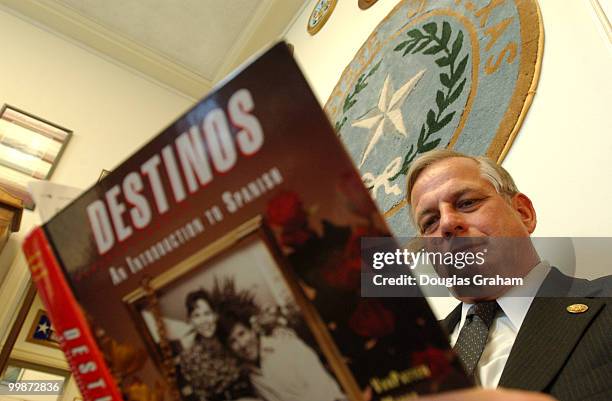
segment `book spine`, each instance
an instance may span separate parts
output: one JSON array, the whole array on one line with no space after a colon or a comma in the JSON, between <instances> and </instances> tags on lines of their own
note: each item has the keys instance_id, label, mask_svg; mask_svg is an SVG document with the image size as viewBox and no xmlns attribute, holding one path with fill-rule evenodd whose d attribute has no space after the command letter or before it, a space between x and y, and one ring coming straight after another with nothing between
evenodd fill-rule
<instances>
[{"instance_id":1,"label":"book spine","mask_svg":"<svg viewBox=\"0 0 612 401\"><path fill-rule=\"evenodd\" d=\"M38 293L46 307L53 326L60 340L60 346L66 357L81 393L86 401L122 401L121 394L107 366L84 316L68 284L62 269L52 249L42 228L38 226L25 240L22 247L32 274L32 278L38 289Z\"/></svg>"}]
</instances>

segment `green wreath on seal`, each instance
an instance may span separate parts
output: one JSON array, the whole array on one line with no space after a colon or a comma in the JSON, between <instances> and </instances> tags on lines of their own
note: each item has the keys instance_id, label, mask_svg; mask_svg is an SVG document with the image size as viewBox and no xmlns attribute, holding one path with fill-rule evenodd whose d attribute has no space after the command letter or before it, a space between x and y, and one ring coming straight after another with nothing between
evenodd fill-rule
<instances>
[{"instance_id":1,"label":"green wreath on seal","mask_svg":"<svg viewBox=\"0 0 612 401\"><path fill-rule=\"evenodd\" d=\"M406 174L412 161L420 154L434 149L440 142L442 138L434 139L430 137L449 124L456 112L455 111L445 114L445 110L458 99L465 87L466 77L457 85L464 74L469 57L467 54L457 65L457 60L463 45L463 33L460 29L450 49L448 45L453 33L450 24L444 20L440 36L438 36L438 25L434 22L423 25L421 30L415 28L407 32L409 39L397 45L393 51L403 51L402 57L408 54L415 54L421 51L426 55L436 55L443 51L445 53L434 62L440 67L448 67L449 71L439 75L440 82L444 88L437 91L436 96L437 110L430 109L427 114L426 122L422 125L416 148L411 144L407 153L404 157L400 171L388 180L395 181L401 174ZM430 43L430 47L424 50Z\"/></svg>"},{"instance_id":2,"label":"green wreath on seal","mask_svg":"<svg viewBox=\"0 0 612 401\"><path fill-rule=\"evenodd\" d=\"M367 79L375 73L378 69L382 61L381 60L369 70L369 72L361 74L354 86L353 91L348 94L344 101L343 106L343 117L341 121L336 121L335 128L336 132L339 132L347 121L349 119L345 115L347 111L351 109L357 101L356 95L368 86Z\"/></svg>"},{"instance_id":3,"label":"green wreath on seal","mask_svg":"<svg viewBox=\"0 0 612 401\"><path fill-rule=\"evenodd\" d=\"M463 77L469 57L467 54L458 64L457 59L463 46L463 31L459 31L451 47L448 47L452 34L452 29L449 23L444 20L440 36L437 36L439 26L434 22L428 23L422 26L422 31L416 28L407 32L408 40L402 42L395 47L394 51L403 51L402 57L408 54L415 54L422 51L426 55L436 55L442 52L446 53L434 61L440 67L448 67L448 73L443 73L439 75L440 82L445 89L439 89L436 94L437 110L430 109L427 114L426 122L422 125L416 148L411 144L409 149L403 160L400 171L388 180L395 181L401 174L406 174L411 163L418 154L434 149L440 142L441 138L430 140L431 136L449 124L456 112L452 112L443 115L446 109L459 98L465 87L466 77L457 85L458 81ZM342 118L335 123L336 132L339 132L347 121L346 112L352 108L357 101L357 94L367 87L369 78L377 71L381 63L382 59L368 71L359 77L352 90L344 100ZM431 43L430 47L424 50Z\"/></svg>"}]
</instances>

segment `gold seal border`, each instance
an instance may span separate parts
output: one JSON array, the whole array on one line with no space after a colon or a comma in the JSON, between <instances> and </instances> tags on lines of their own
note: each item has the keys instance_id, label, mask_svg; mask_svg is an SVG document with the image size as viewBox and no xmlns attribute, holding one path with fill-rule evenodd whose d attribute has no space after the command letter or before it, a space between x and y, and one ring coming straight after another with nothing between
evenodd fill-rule
<instances>
[{"instance_id":1,"label":"gold seal border","mask_svg":"<svg viewBox=\"0 0 612 401\"><path fill-rule=\"evenodd\" d=\"M537 0L513 0L519 15L521 42L519 69L514 91L506 112L502 118L496 134L492 140L485 154L500 164L507 154L521 127L528 110L533 101L541 72L542 58L544 46L544 34L542 16ZM396 5L376 27L357 52L351 61L347 64L324 106L325 111L329 109L333 99L340 94L346 97L346 91L341 91L342 77L353 70L353 62L369 49L369 43L376 39L379 27L385 23L407 4L404 0ZM348 91L356 80L370 64L377 53L373 53L353 75L352 79L345 84ZM416 18L384 41L383 45L394 39L408 27L420 21L433 13L445 9L437 9ZM407 200L403 199L384 213L385 218L390 218L407 205ZM471 112L467 104L457 129L462 128L465 123L464 118ZM449 144L450 148L455 144L461 131L456 130ZM410 18L422 11L425 1L421 1L415 12L408 16ZM459 15L473 25L472 21L463 15L450 9L451 13ZM523 29L531 24L537 24L537 29ZM479 63L472 62L472 67L478 71ZM472 44L472 48L479 50L479 46ZM471 82L477 85L477 79Z\"/></svg>"},{"instance_id":2,"label":"gold seal border","mask_svg":"<svg viewBox=\"0 0 612 401\"><path fill-rule=\"evenodd\" d=\"M497 132L486 152L487 156L501 164L517 136L535 95L541 71L544 42L544 28L541 11L537 0L515 0L515 5L519 14L521 38L521 53L518 77L515 85L515 89L506 112L502 119ZM524 29L531 26L537 27L537 29Z\"/></svg>"}]
</instances>

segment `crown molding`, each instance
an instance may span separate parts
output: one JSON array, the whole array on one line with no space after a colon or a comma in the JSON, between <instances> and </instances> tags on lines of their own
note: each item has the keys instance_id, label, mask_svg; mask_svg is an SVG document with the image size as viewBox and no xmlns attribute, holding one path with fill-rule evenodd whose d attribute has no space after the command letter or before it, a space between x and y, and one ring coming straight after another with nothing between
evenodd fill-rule
<instances>
[{"instance_id":1,"label":"crown molding","mask_svg":"<svg viewBox=\"0 0 612 401\"><path fill-rule=\"evenodd\" d=\"M255 13L230 49L214 77L205 77L185 66L172 60L148 47L129 39L82 15L73 9L56 1L48 0L0 0L0 4L8 11L50 32L94 51L113 62L178 93L192 100L200 99L211 90L214 84L228 74L253 54L274 41L282 38L309 1L303 0L262 0Z\"/></svg>"},{"instance_id":2,"label":"crown molding","mask_svg":"<svg viewBox=\"0 0 612 401\"><path fill-rule=\"evenodd\" d=\"M309 2L304 0L263 0L257 10L228 53L213 80L214 85L251 56L272 43L282 38L290 25L292 25L296 17L304 8Z\"/></svg>"},{"instance_id":3,"label":"crown molding","mask_svg":"<svg viewBox=\"0 0 612 401\"><path fill-rule=\"evenodd\" d=\"M57 2L46 0L0 0L0 4L22 16L47 28L52 32L71 39L92 49L152 79L185 95L191 99L198 99L205 95L212 87L211 80L204 77L184 66L175 62L151 49L121 35L80 14L72 9Z\"/></svg>"}]
</instances>

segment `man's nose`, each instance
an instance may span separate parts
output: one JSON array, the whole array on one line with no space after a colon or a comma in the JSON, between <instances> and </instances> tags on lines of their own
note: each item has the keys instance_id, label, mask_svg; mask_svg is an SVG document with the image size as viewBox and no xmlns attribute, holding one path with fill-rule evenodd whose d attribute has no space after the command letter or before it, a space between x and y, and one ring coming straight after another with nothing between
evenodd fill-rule
<instances>
[{"instance_id":1,"label":"man's nose","mask_svg":"<svg viewBox=\"0 0 612 401\"><path fill-rule=\"evenodd\" d=\"M467 224L462 215L454 210L445 210L441 212L440 221L440 232L442 237L446 238L450 238L464 234L467 230Z\"/></svg>"}]
</instances>

